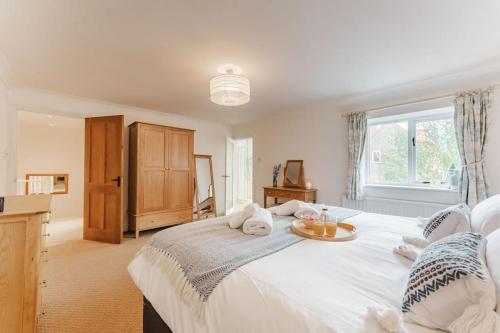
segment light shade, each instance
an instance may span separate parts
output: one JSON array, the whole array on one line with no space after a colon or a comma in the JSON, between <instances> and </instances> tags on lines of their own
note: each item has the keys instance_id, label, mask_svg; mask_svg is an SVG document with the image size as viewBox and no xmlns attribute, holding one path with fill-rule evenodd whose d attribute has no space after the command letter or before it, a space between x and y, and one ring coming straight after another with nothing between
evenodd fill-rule
<instances>
[{"instance_id":1,"label":"light shade","mask_svg":"<svg viewBox=\"0 0 500 333\"><path fill-rule=\"evenodd\" d=\"M250 99L250 83L249 79L241 75L237 74L231 69L225 69L226 73L215 77L210 80L210 100L218 105L231 106L236 106L248 103Z\"/></svg>"}]
</instances>

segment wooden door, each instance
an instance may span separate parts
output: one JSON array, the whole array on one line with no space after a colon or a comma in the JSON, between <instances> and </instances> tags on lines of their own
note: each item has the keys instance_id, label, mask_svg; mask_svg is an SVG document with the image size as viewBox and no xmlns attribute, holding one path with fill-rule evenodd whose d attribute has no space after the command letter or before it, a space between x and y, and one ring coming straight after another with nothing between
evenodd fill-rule
<instances>
[{"instance_id":1,"label":"wooden door","mask_svg":"<svg viewBox=\"0 0 500 333\"><path fill-rule=\"evenodd\" d=\"M168 189L168 205L170 209L179 209L192 208L193 204L193 192L194 182L192 170L193 156L193 132L187 131L168 129L169 158L168 161L169 163L168 168L169 172L168 179L169 184Z\"/></svg>"},{"instance_id":2,"label":"wooden door","mask_svg":"<svg viewBox=\"0 0 500 333\"><path fill-rule=\"evenodd\" d=\"M140 186L139 191L139 211L143 213L166 210L167 208L167 190L166 192L168 177L168 141L167 131L164 127L151 125L147 125L139 124L139 151L141 160L139 174L141 178L139 181Z\"/></svg>"},{"instance_id":3,"label":"wooden door","mask_svg":"<svg viewBox=\"0 0 500 333\"><path fill-rule=\"evenodd\" d=\"M123 173L123 142L124 120L123 116L111 116L105 117L87 118L85 122L85 147L84 204L84 239L113 243L120 243L122 239L123 219L123 189L122 185Z\"/></svg>"}]
</instances>

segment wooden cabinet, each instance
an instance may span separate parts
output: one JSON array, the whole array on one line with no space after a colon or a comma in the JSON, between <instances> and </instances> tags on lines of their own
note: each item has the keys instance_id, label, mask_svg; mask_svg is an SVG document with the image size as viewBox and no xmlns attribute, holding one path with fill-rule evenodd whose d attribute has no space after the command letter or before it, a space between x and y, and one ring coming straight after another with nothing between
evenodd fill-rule
<instances>
[{"instance_id":1,"label":"wooden cabinet","mask_svg":"<svg viewBox=\"0 0 500 333\"><path fill-rule=\"evenodd\" d=\"M192 221L193 199L194 180L193 175L193 155L194 131L190 130L136 122L129 126L130 134L129 173L129 224L135 231L137 238L139 231L175 224Z\"/></svg>"},{"instance_id":2,"label":"wooden cabinet","mask_svg":"<svg viewBox=\"0 0 500 333\"><path fill-rule=\"evenodd\" d=\"M46 195L29 195L31 196L5 197L5 207L9 209L0 214L0 333L32 333L37 331L38 316L40 311L40 302L41 296L39 279L40 261L44 245L42 232L50 202L50 196ZM30 207L33 202L36 207Z\"/></svg>"}]
</instances>

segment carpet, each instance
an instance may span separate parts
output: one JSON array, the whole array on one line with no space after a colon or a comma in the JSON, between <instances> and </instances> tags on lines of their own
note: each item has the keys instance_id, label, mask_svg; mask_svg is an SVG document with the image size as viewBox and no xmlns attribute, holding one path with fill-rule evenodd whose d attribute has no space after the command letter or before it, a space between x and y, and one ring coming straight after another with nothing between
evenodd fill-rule
<instances>
[{"instance_id":1,"label":"carpet","mask_svg":"<svg viewBox=\"0 0 500 333\"><path fill-rule=\"evenodd\" d=\"M131 333L142 332L142 296L129 276L127 266L137 252L146 242L154 232L144 232L139 239L125 238L122 244L117 245L81 240L74 240L49 247L48 262L42 264L41 279L47 281L47 286L42 288L42 310L45 314L39 317L39 332L43 333L76 332L124 332Z\"/></svg>"}]
</instances>

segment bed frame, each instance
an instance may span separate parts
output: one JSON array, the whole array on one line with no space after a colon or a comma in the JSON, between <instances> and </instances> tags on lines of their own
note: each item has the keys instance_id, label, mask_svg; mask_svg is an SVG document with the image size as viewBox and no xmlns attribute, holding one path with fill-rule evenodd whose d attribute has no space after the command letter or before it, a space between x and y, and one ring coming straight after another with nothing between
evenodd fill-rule
<instances>
[{"instance_id":1,"label":"bed frame","mask_svg":"<svg viewBox=\"0 0 500 333\"><path fill-rule=\"evenodd\" d=\"M171 329L167 325L153 307L151 303L143 296L143 333L173 333Z\"/></svg>"}]
</instances>

